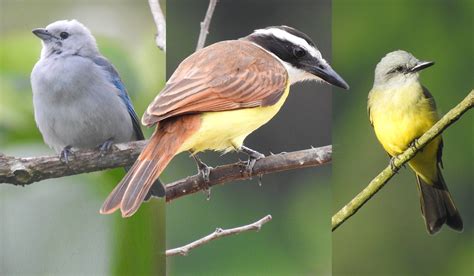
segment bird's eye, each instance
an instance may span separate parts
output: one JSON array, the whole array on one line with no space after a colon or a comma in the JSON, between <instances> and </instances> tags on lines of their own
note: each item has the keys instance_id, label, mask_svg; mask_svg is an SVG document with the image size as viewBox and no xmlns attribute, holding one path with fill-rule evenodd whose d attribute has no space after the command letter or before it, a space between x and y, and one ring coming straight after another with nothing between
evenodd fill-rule
<instances>
[{"instance_id":1,"label":"bird's eye","mask_svg":"<svg viewBox=\"0 0 474 276\"><path fill-rule=\"evenodd\" d=\"M293 54L295 57L300 58L306 55L306 51L303 49L299 47L297 47L293 49Z\"/></svg>"},{"instance_id":2,"label":"bird's eye","mask_svg":"<svg viewBox=\"0 0 474 276\"><path fill-rule=\"evenodd\" d=\"M404 67L400 65L401 66L398 66L390 70L387 74L400 73L404 72L405 70L405 68Z\"/></svg>"},{"instance_id":3,"label":"bird's eye","mask_svg":"<svg viewBox=\"0 0 474 276\"><path fill-rule=\"evenodd\" d=\"M65 32L61 32L60 35L61 39L67 39L69 37L69 33Z\"/></svg>"},{"instance_id":4,"label":"bird's eye","mask_svg":"<svg viewBox=\"0 0 474 276\"><path fill-rule=\"evenodd\" d=\"M403 72L404 71L404 67L403 66L399 66L395 68L395 71L398 72Z\"/></svg>"}]
</instances>

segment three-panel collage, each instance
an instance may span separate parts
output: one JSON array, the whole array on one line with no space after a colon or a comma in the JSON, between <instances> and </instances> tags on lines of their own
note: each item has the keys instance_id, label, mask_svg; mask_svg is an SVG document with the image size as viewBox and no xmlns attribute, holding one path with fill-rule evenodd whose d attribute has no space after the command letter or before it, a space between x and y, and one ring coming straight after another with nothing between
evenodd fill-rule
<instances>
[{"instance_id":1,"label":"three-panel collage","mask_svg":"<svg viewBox=\"0 0 474 276\"><path fill-rule=\"evenodd\" d=\"M0 0L0 275L394 275L474 276L474 127L474 81L474 2L470 0L396 0L384 1L362 0L95 0Z\"/></svg>"}]
</instances>

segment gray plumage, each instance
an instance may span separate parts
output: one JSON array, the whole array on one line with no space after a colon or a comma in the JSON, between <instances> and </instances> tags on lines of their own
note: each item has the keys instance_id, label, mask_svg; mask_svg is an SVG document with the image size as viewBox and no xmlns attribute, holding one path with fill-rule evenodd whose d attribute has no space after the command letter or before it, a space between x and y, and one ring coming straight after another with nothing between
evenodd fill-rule
<instances>
[{"instance_id":1,"label":"gray plumage","mask_svg":"<svg viewBox=\"0 0 474 276\"><path fill-rule=\"evenodd\" d=\"M144 139L136 116L124 86L114 68L99 52L94 38L88 29L76 20L67 21L56 21L43 29L37 29L32 32L42 39L43 48L41 53L41 57L34 67L31 76L31 82L33 93L33 100L36 122L46 144L59 153L66 147L79 148L90 148L97 147L107 141L117 143Z\"/></svg>"}]
</instances>

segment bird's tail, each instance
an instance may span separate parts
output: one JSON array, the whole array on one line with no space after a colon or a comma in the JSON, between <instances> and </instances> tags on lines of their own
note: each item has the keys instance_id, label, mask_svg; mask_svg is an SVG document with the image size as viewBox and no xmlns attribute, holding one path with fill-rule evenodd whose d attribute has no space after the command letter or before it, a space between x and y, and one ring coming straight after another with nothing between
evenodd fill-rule
<instances>
[{"instance_id":1,"label":"bird's tail","mask_svg":"<svg viewBox=\"0 0 474 276\"><path fill-rule=\"evenodd\" d=\"M200 124L200 118L194 114L166 120L160 123L135 163L125 176L108 197L100 210L100 214L109 214L120 208L123 217L128 217L134 214L145 199L150 189L171 160L183 144L198 128Z\"/></svg>"},{"instance_id":2,"label":"bird's tail","mask_svg":"<svg viewBox=\"0 0 474 276\"><path fill-rule=\"evenodd\" d=\"M434 234L438 232L445 223L451 228L458 231L463 231L463 223L458 210L455 205L450 193L446 185L438 165L438 175L437 179L433 184L429 184L424 181L420 175L416 175L420 199L421 209L425 222L429 234Z\"/></svg>"}]
</instances>

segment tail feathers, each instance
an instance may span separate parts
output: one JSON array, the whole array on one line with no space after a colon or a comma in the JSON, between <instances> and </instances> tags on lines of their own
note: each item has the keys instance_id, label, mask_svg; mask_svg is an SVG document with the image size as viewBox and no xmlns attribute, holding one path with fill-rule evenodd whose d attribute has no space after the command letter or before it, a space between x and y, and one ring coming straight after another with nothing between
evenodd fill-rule
<instances>
[{"instance_id":1,"label":"tail feathers","mask_svg":"<svg viewBox=\"0 0 474 276\"><path fill-rule=\"evenodd\" d=\"M125 177L114 189L103 204L100 210L101 215L102 214L110 214L116 211L120 206L121 201L124 194L128 186L129 182L124 180L130 175L128 173Z\"/></svg>"},{"instance_id":2,"label":"tail feathers","mask_svg":"<svg viewBox=\"0 0 474 276\"><path fill-rule=\"evenodd\" d=\"M121 201L126 190L128 186L127 185L128 181L122 181L121 184L117 185L103 204L100 210L100 214L110 214L116 211L120 206ZM165 190L163 185L159 179L157 179L150 189L144 200L147 201L153 196L156 197L165 197ZM125 167L127 173L132 167Z\"/></svg>"},{"instance_id":3,"label":"tail feathers","mask_svg":"<svg viewBox=\"0 0 474 276\"><path fill-rule=\"evenodd\" d=\"M141 161L132 173L134 175L129 179L129 183L121 202L121 211L123 217L128 217L134 214L138 209L149 193L149 191L161 173L173 157L174 156L174 152L171 154L167 154L156 159Z\"/></svg>"},{"instance_id":4,"label":"tail feathers","mask_svg":"<svg viewBox=\"0 0 474 276\"><path fill-rule=\"evenodd\" d=\"M108 197L101 208L100 213L105 214L109 214L120 208L123 217L128 217L134 214L138 209L143 201L149 199L150 195L165 196L165 189L158 179L159 176L183 144L200 126L200 115L183 115L183 116L168 119L160 123L135 163L126 175Z\"/></svg>"},{"instance_id":5,"label":"tail feathers","mask_svg":"<svg viewBox=\"0 0 474 276\"><path fill-rule=\"evenodd\" d=\"M463 223L460 215L449 192L439 169L438 167L438 178L437 182L430 184L427 183L417 174L417 182L420 195L420 199L421 209L425 222L429 234L436 234L441 228L443 224L447 224L451 228L457 231L463 231Z\"/></svg>"}]
</instances>

